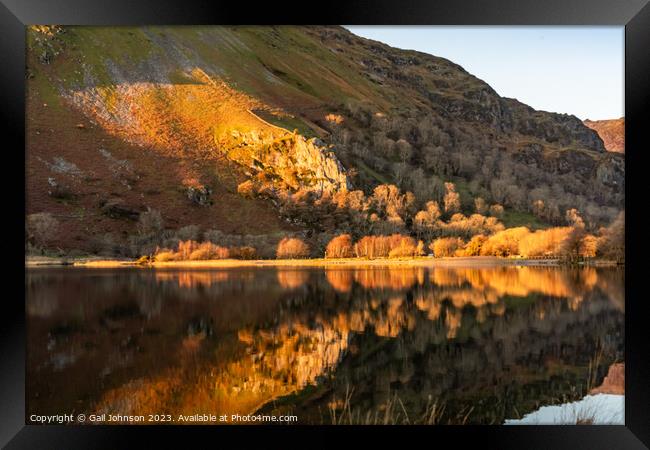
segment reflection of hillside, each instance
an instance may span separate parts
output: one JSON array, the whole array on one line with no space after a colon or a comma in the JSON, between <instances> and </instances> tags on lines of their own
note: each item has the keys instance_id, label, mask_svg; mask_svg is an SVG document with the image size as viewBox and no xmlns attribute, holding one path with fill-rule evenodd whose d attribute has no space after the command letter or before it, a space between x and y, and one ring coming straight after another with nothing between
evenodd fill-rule
<instances>
[{"instance_id":1,"label":"reflection of hillside","mask_svg":"<svg viewBox=\"0 0 650 450\"><path fill-rule=\"evenodd\" d=\"M78 376L81 384L93 382L89 361L105 364L114 360L112 384L101 389L87 385L95 409L130 414L149 412L179 412L248 413L275 398L295 393L310 385L322 384L328 392L323 401L340 396L347 382L357 387L355 406L370 409L385 401L390 392L398 392L409 410L420 411L428 395L466 404L475 396L488 395L494 406L492 413L486 405L471 421L485 423L510 413L514 404L497 404L504 388L518 391L517 408L522 415L535 395L564 396L587 378L583 374L597 342L605 342L608 358L622 349L622 316L619 303L608 294L623 295L620 275L593 270L574 270L515 268L493 269L398 270L382 269L373 274L371 270L259 270L225 276L221 273L163 273L119 281L119 296L94 295L97 309L88 309L82 321L102 324L90 335L89 326L71 330L60 343L77 352L74 363L57 373L41 363L52 354L31 352L31 374L53 375L53 385ZM36 297L41 313L32 312L31 343L44 338L53 327L68 324L79 308L61 295L65 282ZM135 305L142 305L147 292L158 293L160 310L154 315L138 306L133 310L109 306L131 298ZM80 343L91 339L100 347L93 357ZM48 312L44 298L51 298L56 307ZM304 410L305 420L316 420L312 411ZM92 287L97 295L106 287ZM150 336L141 330L159 330ZM78 288L80 281L67 282Z\"/></svg>"},{"instance_id":2,"label":"reflection of hillside","mask_svg":"<svg viewBox=\"0 0 650 450\"><path fill-rule=\"evenodd\" d=\"M118 411L123 414L135 414L163 412L193 414L197 411L206 411L219 414L247 414L270 400L296 391L316 382L317 378L334 368L347 348L348 333L331 330L313 330L298 326L293 329L284 326L273 332L260 331L249 336L245 331L240 333L240 339L247 344L244 352L236 351L237 345L232 343L230 348L220 349L226 354L235 353L225 364L210 360L208 365L188 361L186 365L168 370L151 378L135 380L117 388L107 391L92 409L102 412Z\"/></svg>"}]
</instances>

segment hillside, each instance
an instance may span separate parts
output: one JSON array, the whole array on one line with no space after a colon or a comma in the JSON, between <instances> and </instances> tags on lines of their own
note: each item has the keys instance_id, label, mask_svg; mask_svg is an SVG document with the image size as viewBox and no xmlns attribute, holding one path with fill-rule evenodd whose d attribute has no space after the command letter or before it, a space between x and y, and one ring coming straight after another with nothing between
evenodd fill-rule
<instances>
[{"instance_id":1,"label":"hillside","mask_svg":"<svg viewBox=\"0 0 650 450\"><path fill-rule=\"evenodd\" d=\"M592 228L610 222L622 206L624 191L624 158L606 151L601 138L574 116L537 111L513 99L501 98L491 87L451 61L418 52L400 50L356 36L341 27L40 27L28 29L27 108L27 214L50 212L59 224L47 233L47 247L138 256L145 245L158 245L151 237L156 230L163 245L212 230L244 244L260 239L272 242L287 233L379 232L411 227L415 212L431 199L443 203L446 181L455 183L462 212L472 213L476 199L506 206L506 215L525 225L563 224L565 209L577 208ZM387 203L402 203L396 210L387 210L375 190L379 184L395 184L399 190Z\"/></svg>"},{"instance_id":2,"label":"hillside","mask_svg":"<svg viewBox=\"0 0 650 450\"><path fill-rule=\"evenodd\" d=\"M603 120L592 121L587 119L583 122L586 126L596 131L604 143L606 149L611 152L621 153L625 153L625 121L624 117L619 119Z\"/></svg>"}]
</instances>

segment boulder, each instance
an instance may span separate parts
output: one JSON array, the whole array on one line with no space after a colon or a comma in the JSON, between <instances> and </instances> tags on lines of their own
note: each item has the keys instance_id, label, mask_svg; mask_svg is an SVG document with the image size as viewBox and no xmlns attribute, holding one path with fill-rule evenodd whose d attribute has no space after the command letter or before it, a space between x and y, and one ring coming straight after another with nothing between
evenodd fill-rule
<instances>
[{"instance_id":1,"label":"boulder","mask_svg":"<svg viewBox=\"0 0 650 450\"><path fill-rule=\"evenodd\" d=\"M211 195L212 191L209 187L205 186L189 186L186 190L186 194L188 199L194 203L200 206L208 206L212 204Z\"/></svg>"},{"instance_id":2,"label":"boulder","mask_svg":"<svg viewBox=\"0 0 650 450\"><path fill-rule=\"evenodd\" d=\"M141 213L140 208L135 207L125 204L122 199L110 199L104 203L101 207L102 213L109 217L116 219L125 219L130 220L137 221Z\"/></svg>"}]
</instances>

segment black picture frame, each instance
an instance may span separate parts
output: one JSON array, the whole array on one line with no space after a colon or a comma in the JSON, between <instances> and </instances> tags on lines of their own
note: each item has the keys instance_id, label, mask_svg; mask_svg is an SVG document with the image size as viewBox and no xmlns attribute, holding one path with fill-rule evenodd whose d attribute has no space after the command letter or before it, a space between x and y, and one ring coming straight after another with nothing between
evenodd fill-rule
<instances>
[{"instance_id":1,"label":"black picture frame","mask_svg":"<svg viewBox=\"0 0 650 450\"><path fill-rule=\"evenodd\" d=\"M26 179L18 165L24 164L25 72L25 25L37 24L89 25L264 24L331 24L463 25L625 25L626 203L634 204L626 213L626 397L624 426L414 427L366 427L374 439L396 438L402 443L421 442L440 443L440 438L451 439L455 446L473 442L489 448L546 449L641 449L650 446L650 382L649 347L644 325L647 310L640 286L644 268L641 258L643 237L643 172L648 166L644 159L650 150L646 136L650 101L648 82L650 75L650 8L647 0L535 0L357 1L353 2L331 1L315 6L310 3L290 4L186 0L182 2L170 0L144 1L115 0L110 2L75 0L1 0L0 9L0 84L0 107L4 132L2 141L5 172L17 176L10 184L5 176L5 217L14 228L7 237L24 232L25 198L16 181ZM201 438L217 446L224 445L226 433L242 442L261 432L268 434L266 443L330 446L349 440L347 435L358 427L308 427L306 438L296 438L295 427L162 427L96 426L92 427L25 425L25 337L24 284L19 280L25 276L23 242L9 238L9 263L5 271L7 281L17 285L16 294L5 291L3 303L1 398L0 443L8 448L127 448L144 435L152 448L155 440L167 444Z\"/></svg>"}]
</instances>

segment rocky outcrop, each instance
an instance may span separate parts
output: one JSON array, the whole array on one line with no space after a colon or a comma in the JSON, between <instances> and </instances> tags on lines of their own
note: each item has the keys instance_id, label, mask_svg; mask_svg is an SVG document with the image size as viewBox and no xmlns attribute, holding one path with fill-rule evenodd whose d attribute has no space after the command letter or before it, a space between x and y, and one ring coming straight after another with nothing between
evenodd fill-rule
<instances>
[{"instance_id":1,"label":"rocky outcrop","mask_svg":"<svg viewBox=\"0 0 650 450\"><path fill-rule=\"evenodd\" d=\"M588 393L592 395L597 394L604 394L625 395L625 363L614 363L609 367L608 372L601 385L593 389Z\"/></svg>"},{"instance_id":2,"label":"rocky outcrop","mask_svg":"<svg viewBox=\"0 0 650 450\"><path fill-rule=\"evenodd\" d=\"M255 131L244 133L234 130L219 138L218 142L222 150L226 152L229 158L258 173L263 172L267 177L284 183L293 189L301 189L314 192L320 195L327 192L346 191L352 188L344 168L336 156L331 146L327 146L324 142L316 138L307 139L303 136L295 133L286 133L279 135L267 132Z\"/></svg>"},{"instance_id":3,"label":"rocky outcrop","mask_svg":"<svg viewBox=\"0 0 650 450\"><path fill-rule=\"evenodd\" d=\"M312 172L314 184L308 187L314 188L320 192L333 191L348 191L352 186L348 179L344 168L333 151L328 148L324 142L316 138L308 140L301 136L297 136L294 144L295 158L295 166L300 169Z\"/></svg>"},{"instance_id":4,"label":"rocky outcrop","mask_svg":"<svg viewBox=\"0 0 650 450\"><path fill-rule=\"evenodd\" d=\"M110 199L101 205L101 212L108 217L116 219L126 219L136 221L140 215L140 208L135 207L128 205L121 199Z\"/></svg>"},{"instance_id":5,"label":"rocky outcrop","mask_svg":"<svg viewBox=\"0 0 650 450\"><path fill-rule=\"evenodd\" d=\"M584 124L588 127L596 131L603 141L607 151L618 153L625 153L625 121L624 117L619 119L590 121L592 120L585 120Z\"/></svg>"},{"instance_id":6,"label":"rocky outcrop","mask_svg":"<svg viewBox=\"0 0 650 450\"><path fill-rule=\"evenodd\" d=\"M599 182L607 186L616 187L622 190L624 189L625 177L625 162L624 157L612 153L602 160L596 169L596 177Z\"/></svg>"},{"instance_id":7,"label":"rocky outcrop","mask_svg":"<svg viewBox=\"0 0 650 450\"><path fill-rule=\"evenodd\" d=\"M186 190L186 195L189 200L194 203L200 206L208 206L212 204L212 201L210 197L212 193L212 191L209 187L205 186L189 186Z\"/></svg>"},{"instance_id":8,"label":"rocky outcrop","mask_svg":"<svg viewBox=\"0 0 650 450\"><path fill-rule=\"evenodd\" d=\"M599 152L605 152L605 146L596 132L586 126L576 117L572 115L538 111L514 99L500 98L501 109L500 125L502 130L508 133L515 132L527 136L531 136L546 142L563 146L575 145Z\"/></svg>"}]
</instances>

